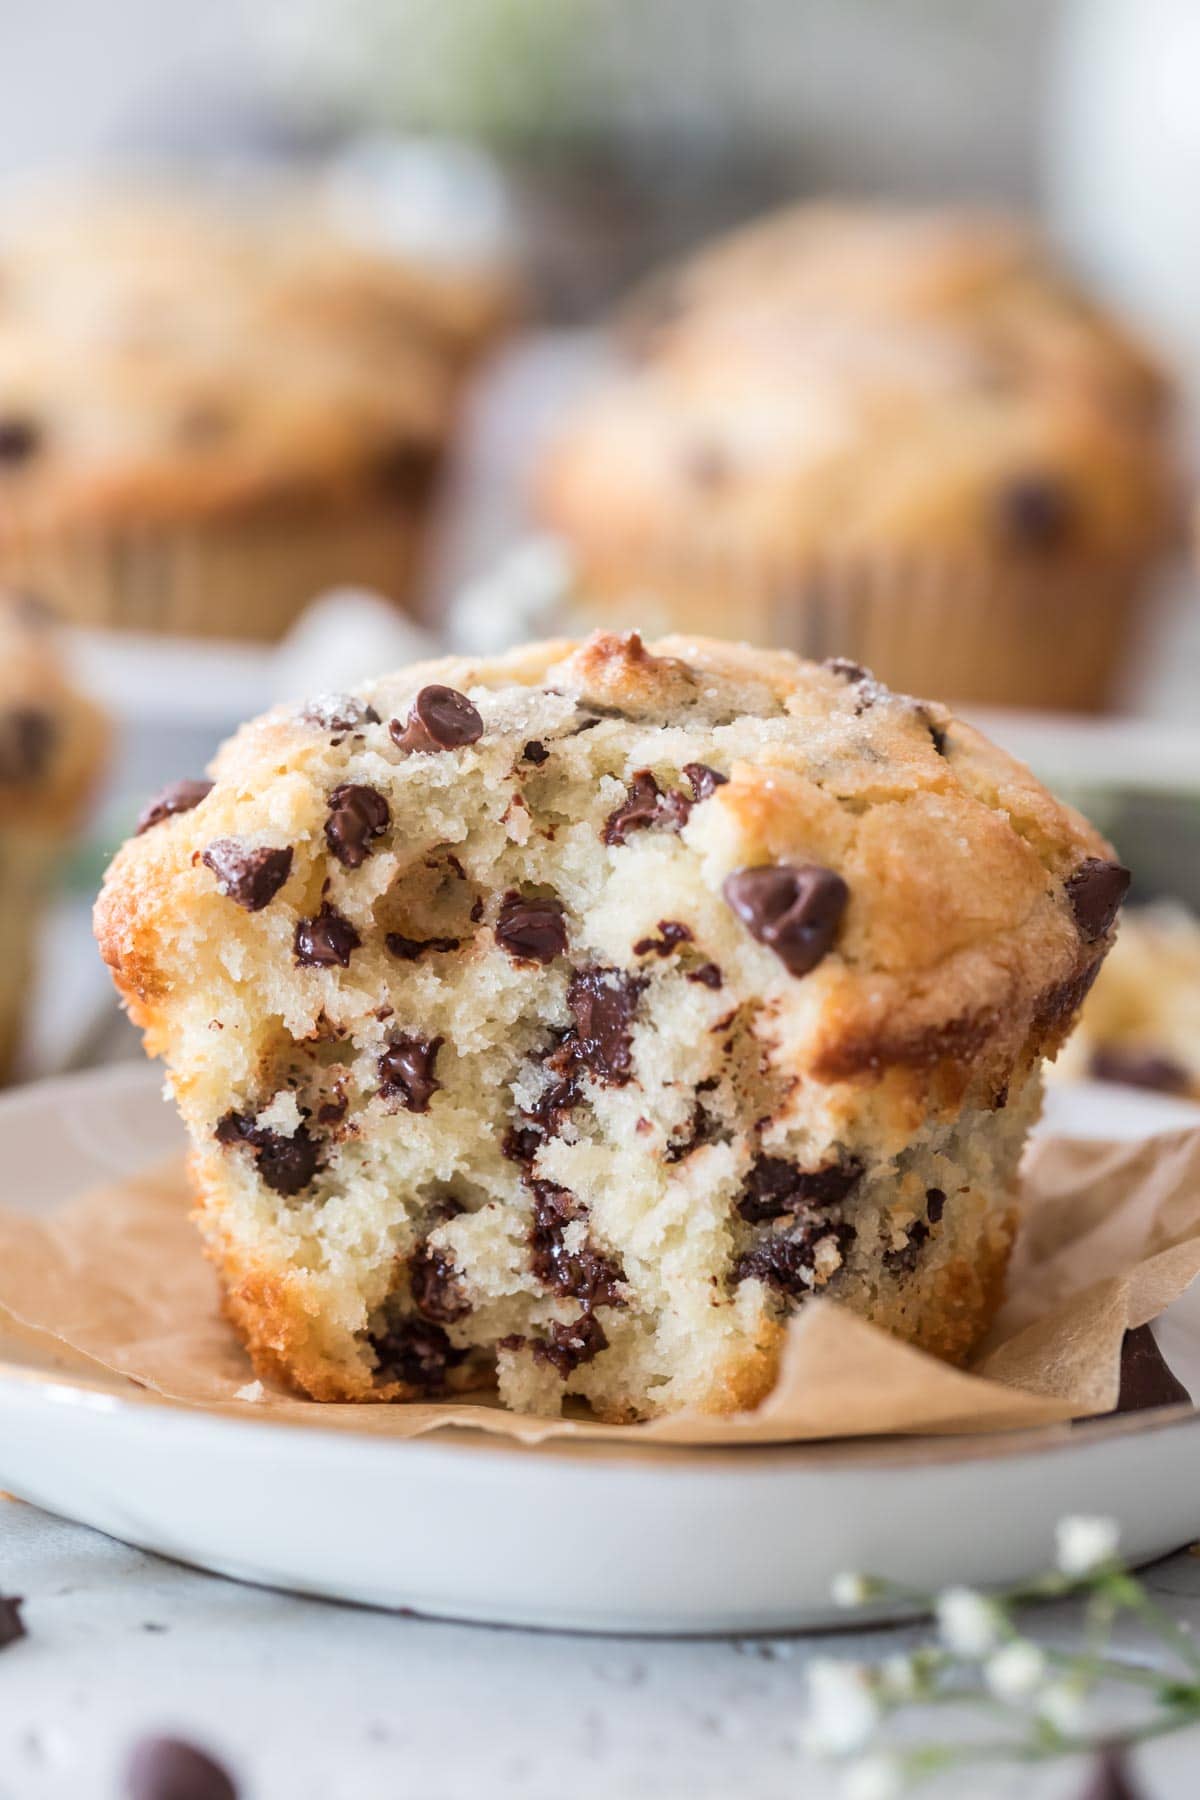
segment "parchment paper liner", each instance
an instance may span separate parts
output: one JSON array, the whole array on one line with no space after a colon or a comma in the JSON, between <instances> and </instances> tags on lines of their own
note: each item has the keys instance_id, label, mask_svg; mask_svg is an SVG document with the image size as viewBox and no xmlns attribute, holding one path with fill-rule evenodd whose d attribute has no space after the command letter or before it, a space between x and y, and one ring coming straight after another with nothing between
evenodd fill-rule
<instances>
[{"instance_id":1,"label":"parchment paper liner","mask_svg":"<svg viewBox=\"0 0 1200 1800\"><path fill-rule=\"evenodd\" d=\"M549 1420L517 1416L485 1401L369 1406L312 1403L264 1383L260 1400L236 1397L255 1377L241 1346L218 1312L217 1279L198 1251L182 1168L177 1165L101 1190L43 1217L0 1208L0 1306L21 1326L63 1342L69 1349L174 1401L406 1438L449 1426L470 1426L530 1444L557 1436L701 1446L774 1443L880 1434L983 1431L1025 1427L1108 1411L1116 1404L1123 1332L1155 1318L1200 1273L1200 1130L1128 1144L1047 1140L1032 1149L1025 1170L1023 1216L1004 1310L972 1371L958 1371L908 1347L826 1300L809 1301L791 1322L776 1388L756 1412L727 1419L682 1415L638 1426L606 1426L586 1417Z\"/></svg>"}]
</instances>

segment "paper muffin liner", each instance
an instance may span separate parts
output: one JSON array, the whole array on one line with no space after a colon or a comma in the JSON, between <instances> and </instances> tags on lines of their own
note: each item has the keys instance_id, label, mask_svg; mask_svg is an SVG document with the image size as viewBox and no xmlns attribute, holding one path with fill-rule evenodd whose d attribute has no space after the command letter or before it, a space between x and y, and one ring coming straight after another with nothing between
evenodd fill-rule
<instances>
[{"instance_id":1,"label":"paper muffin liner","mask_svg":"<svg viewBox=\"0 0 1200 1800\"><path fill-rule=\"evenodd\" d=\"M371 496L358 503L324 504L186 521L125 523L106 529L99 526L7 530L0 544L0 583L36 592L76 624L193 636L277 639L316 594L337 584L370 587L403 604L413 597L426 535L424 512L390 498Z\"/></svg>"},{"instance_id":2,"label":"paper muffin liner","mask_svg":"<svg viewBox=\"0 0 1200 1800\"><path fill-rule=\"evenodd\" d=\"M704 545L686 559L664 559L645 545L631 554L601 559L580 553L582 600L572 606L572 622L743 639L816 659L838 656L860 663L896 690L979 704L1061 710L1100 710L1111 704L1138 649L1149 607L1146 588L1149 569L1143 560L1056 561L1039 567L986 558L937 558L920 555L831 555L797 566L747 558L739 549L716 550Z\"/></svg>"}]
</instances>

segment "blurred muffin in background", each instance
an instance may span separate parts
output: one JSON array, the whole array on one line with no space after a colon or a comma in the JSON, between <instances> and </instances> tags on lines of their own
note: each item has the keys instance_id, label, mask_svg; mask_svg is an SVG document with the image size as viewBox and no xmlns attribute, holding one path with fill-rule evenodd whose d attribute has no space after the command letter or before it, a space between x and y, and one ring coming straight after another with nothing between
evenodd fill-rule
<instances>
[{"instance_id":1,"label":"blurred muffin in background","mask_svg":"<svg viewBox=\"0 0 1200 1800\"><path fill-rule=\"evenodd\" d=\"M154 630L267 638L278 635L313 594L334 582L371 586L400 601L410 597L432 500L465 378L512 310L511 282L497 265L424 267L349 239L310 195L294 189L238 204L196 189L113 190L90 194L51 192L0 215L0 578L42 591L79 622Z\"/></svg>"},{"instance_id":2,"label":"blurred muffin in background","mask_svg":"<svg viewBox=\"0 0 1200 1800\"><path fill-rule=\"evenodd\" d=\"M109 731L103 715L74 685L65 670L53 615L40 602L16 593L0 592L0 945L0 1081L9 1078L22 1026L37 938L51 893L56 866L77 832L107 766Z\"/></svg>"},{"instance_id":3,"label":"blurred muffin in background","mask_svg":"<svg viewBox=\"0 0 1200 1800\"><path fill-rule=\"evenodd\" d=\"M1010 220L966 213L799 207L743 231L654 283L629 309L615 343L617 368L571 413L536 473L539 519L572 547L597 617L737 636L862 662L895 687L983 702L1094 709L1110 698L1138 626L1146 575L1175 530L1175 499L1166 382L1147 354L1063 274L1029 230Z\"/></svg>"},{"instance_id":4,"label":"blurred muffin in background","mask_svg":"<svg viewBox=\"0 0 1200 1800\"><path fill-rule=\"evenodd\" d=\"M1117 941L1085 1004L1077 1031L1061 1057L1056 1073L1075 1078L1090 1077L1200 1100L1200 920L1180 904L1163 902L1125 912Z\"/></svg>"}]
</instances>

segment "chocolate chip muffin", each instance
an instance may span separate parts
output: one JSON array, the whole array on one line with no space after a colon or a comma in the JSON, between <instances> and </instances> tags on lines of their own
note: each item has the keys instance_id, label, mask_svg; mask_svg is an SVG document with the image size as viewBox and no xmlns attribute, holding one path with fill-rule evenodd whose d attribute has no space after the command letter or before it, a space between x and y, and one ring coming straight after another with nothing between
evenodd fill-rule
<instances>
[{"instance_id":1,"label":"chocolate chip muffin","mask_svg":"<svg viewBox=\"0 0 1200 1800\"><path fill-rule=\"evenodd\" d=\"M1179 904L1163 902L1132 909L1126 916L1116 952L1104 968L1082 1012L1080 1026L1057 1072L1066 1077L1104 1080L1200 1101L1200 920Z\"/></svg>"},{"instance_id":2,"label":"chocolate chip muffin","mask_svg":"<svg viewBox=\"0 0 1200 1800\"><path fill-rule=\"evenodd\" d=\"M38 932L43 921L56 868L79 827L107 763L108 728L99 710L78 690L66 670L53 615L32 597L0 591L0 939L5 951L0 966L0 1081L10 1077L23 1022Z\"/></svg>"},{"instance_id":3,"label":"chocolate chip muffin","mask_svg":"<svg viewBox=\"0 0 1200 1800\"><path fill-rule=\"evenodd\" d=\"M649 605L674 629L723 631L814 655L848 654L897 685L972 701L1090 708L1106 702L1121 677L1143 607L1145 579L1173 530L1173 475L1164 380L1138 345L1072 283L1030 233L1014 222L980 215L800 207L744 231L657 283L630 308L611 369L568 417L536 474L540 520L563 535L578 559L592 616L611 623L644 621Z\"/></svg>"},{"instance_id":4,"label":"chocolate chip muffin","mask_svg":"<svg viewBox=\"0 0 1200 1800\"><path fill-rule=\"evenodd\" d=\"M224 747L206 784L166 793L113 863L97 906L97 939L151 1053L163 1056L191 1135L203 1233L256 1366L323 1400L422 1399L497 1383L509 1407L552 1413L578 1395L609 1421L753 1406L772 1386L788 1316L821 1293L946 1358L964 1358L995 1308L1013 1228L1014 1170L1039 1100L1039 1065L1057 1050L1108 947L1127 878L1102 840L1018 765L940 707L891 693L862 669L709 641L598 634L584 643L539 643L493 661L448 660L265 716Z\"/></svg>"},{"instance_id":5,"label":"chocolate chip muffin","mask_svg":"<svg viewBox=\"0 0 1200 1800\"><path fill-rule=\"evenodd\" d=\"M359 582L401 600L410 596L426 525L466 375L503 323L511 300L507 279L493 269L427 270L346 241L310 199L292 191L236 206L211 192L119 190L78 198L59 191L0 217L0 574L35 587L85 623L236 636L274 637L323 586Z\"/></svg>"}]
</instances>

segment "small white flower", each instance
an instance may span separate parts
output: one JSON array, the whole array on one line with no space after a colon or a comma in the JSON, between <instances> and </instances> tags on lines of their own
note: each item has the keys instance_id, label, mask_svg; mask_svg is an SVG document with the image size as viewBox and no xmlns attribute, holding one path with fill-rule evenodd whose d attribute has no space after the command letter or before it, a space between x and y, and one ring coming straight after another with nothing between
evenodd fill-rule
<instances>
[{"instance_id":1,"label":"small white flower","mask_svg":"<svg viewBox=\"0 0 1200 1800\"><path fill-rule=\"evenodd\" d=\"M874 1585L868 1577L856 1572L842 1572L835 1576L831 1585L831 1594L835 1604L840 1608L851 1609L863 1606L873 1597Z\"/></svg>"},{"instance_id":2,"label":"small white flower","mask_svg":"<svg viewBox=\"0 0 1200 1800\"><path fill-rule=\"evenodd\" d=\"M989 1691L1000 1700L1014 1702L1026 1699L1035 1691L1043 1679L1046 1667L1044 1654L1036 1645L1026 1640L1019 1639L1005 1645L990 1656L984 1667L984 1678Z\"/></svg>"},{"instance_id":3,"label":"small white flower","mask_svg":"<svg viewBox=\"0 0 1200 1800\"><path fill-rule=\"evenodd\" d=\"M883 1693L890 1702L900 1703L917 1698L920 1685L914 1660L910 1655L894 1655L885 1659L879 1668Z\"/></svg>"},{"instance_id":4,"label":"small white flower","mask_svg":"<svg viewBox=\"0 0 1200 1800\"><path fill-rule=\"evenodd\" d=\"M859 1759L848 1769L843 1779L841 1790L844 1800L894 1800L903 1792L904 1782L900 1767L894 1758L880 1755Z\"/></svg>"},{"instance_id":5,"label":"small white flower","mask_svg":"<svg viewBox=\"0 0 1200 1800\"><path fill-rule=\"evenodd\" d=\"M1115 1558L1119 1541L1119 1528L1112 1518L1082 1515L1067 1517L1059 1521L1056 1530L1056 1559L1059 1570L1069 1577L1080 1578L1091 1574Z\"/></svg>"},{"instance_id":6,"label":"small white flower","mask_svg":"<svg viewBox=\"0 0 1200 1800\"><path fill-rule=\"evenodd\" d=\"M833 1756L845 1755L862 1747L871 1737L880 1719L880 1702L864 1666L855 1662L818 1658L809 1665L808 1682L810 1707L805 1736L806 1746L815 1754Z\"/></svg>"},{"instance_id":7,"label":"small white flower","mask_svg":"<svg viewBox=\"0 0 1200 1800\"><path fill-rule=\"evenodd\" d=\"M995 1606L979 1593L964 1587L954 1587L944 1591L937 1598L935 1612L940 1633L948 1648L962 1656L981 1659L995 1648L999 1640L999 1619Z\"/></svg>"},{"instance_id":8,"label":"small white flower","mask_svg":"<svg viewBox=\"0 0 1200 1800\"><path fill-rule=\"evenodd\" d=\"M1050 1684L1043 1689L1038 1699L1037 1709L1042 1718L1056 1730L1066 1736L1072 1736L1082 1731L1088 1722L1083 1692L1076 1681L1065 1679Z\"/></svg>"}]
</instances>

